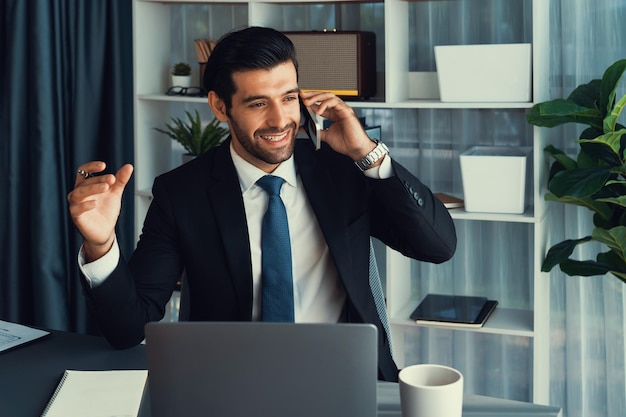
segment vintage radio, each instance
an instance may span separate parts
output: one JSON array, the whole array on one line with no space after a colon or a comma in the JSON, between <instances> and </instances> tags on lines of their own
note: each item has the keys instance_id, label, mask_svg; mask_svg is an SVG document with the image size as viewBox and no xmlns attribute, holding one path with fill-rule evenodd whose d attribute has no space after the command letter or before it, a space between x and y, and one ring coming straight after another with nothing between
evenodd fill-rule
<instances>
[{"instance_id":1,"label":"vintage radio","mask_svg":"<svg viewBox=\"0 0 626 417\"><path fill-rule=\"evenodd\" d=\"M308 32L285 32L286 36L293 42L296 49L299 66L299 85L302 90L330 91L341 97L354 98L368 98L374 95L376 91L376 53L375 36L374 32L352 31L312 31Z\"/></svg>"}]
</instances>

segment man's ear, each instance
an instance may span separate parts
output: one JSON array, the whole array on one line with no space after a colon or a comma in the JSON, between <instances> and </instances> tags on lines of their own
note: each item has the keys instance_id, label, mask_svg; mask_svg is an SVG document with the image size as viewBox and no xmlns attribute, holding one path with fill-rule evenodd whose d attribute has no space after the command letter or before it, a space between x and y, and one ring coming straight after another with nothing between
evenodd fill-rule
<instances>
[{"instance_id":1,"label":"man's ear","mask_svg":"<svg viewBox=\"0 0 626 417\"><path fill-rule=\"evenodd\" d=\"M217 118L221 122L226 122L228 119L226 112L226 106L224 102L213 90L208 93L208 103L212 111Z\"/></svg>"}]
</instances>

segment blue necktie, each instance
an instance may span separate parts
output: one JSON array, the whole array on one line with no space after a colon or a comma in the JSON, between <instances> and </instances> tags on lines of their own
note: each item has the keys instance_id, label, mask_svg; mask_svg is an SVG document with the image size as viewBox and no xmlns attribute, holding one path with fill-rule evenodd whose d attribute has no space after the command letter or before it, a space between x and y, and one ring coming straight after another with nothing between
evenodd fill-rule
<instances>
[{"instance_id":1,"label":"blue necktie","mask_svg":"<svg viewBox=\"0 0 626 417\"><path fill-rule=\"evenodd\" d=\"M262 222L261 244L262 252L262 294L261 315L263 321L276 322L294 322L293 283L292 272L291 249L287 216L285 208L280 196L280 192L283 182L282 178L270 175L266 175L258 180L257 184L265 190L269 196L268 206Z\"/></svg>"}]
</instances>

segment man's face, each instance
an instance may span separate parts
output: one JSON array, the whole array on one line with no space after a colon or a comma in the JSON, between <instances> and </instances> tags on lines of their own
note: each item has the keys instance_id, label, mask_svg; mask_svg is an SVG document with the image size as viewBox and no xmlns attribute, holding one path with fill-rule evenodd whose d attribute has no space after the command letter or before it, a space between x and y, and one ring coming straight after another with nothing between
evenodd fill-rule
<instances>
[{"instance_id":1,"label":"man's face","mask_svg":"<svg viewBox=\"0 0 626 417\"><path fill-rule=\"evenodd\" d=\"M235 92L232 97L232 106L227 114L232 136L233 147L242 158L266 172L271 172L282 162L289 158L293 153L300 120L299 91L294 63L288 62L269 70L253 70L233 73L232 77L235 87Z\"/></svg>"}]
</instances>

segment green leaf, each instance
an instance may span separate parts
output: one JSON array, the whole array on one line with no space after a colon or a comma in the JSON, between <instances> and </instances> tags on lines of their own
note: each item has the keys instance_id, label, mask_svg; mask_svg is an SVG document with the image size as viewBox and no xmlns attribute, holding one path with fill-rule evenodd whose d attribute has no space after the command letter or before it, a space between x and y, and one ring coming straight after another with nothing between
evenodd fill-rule
<instances>
[{"instance_id":1,"label":"green leaf","mask_svg":"<svg viewBox=\"0 0 626 417\"><path fill-rule=\"evenodd\" d=\"M585 152L586 153L607 163L613 166L623 165L623 157L621 153L622 145L622 136L626 134L626 130L618 130L620 131L606 133L593 139L583 139L578 141Z\"/></svg>"},{"instance_id":2,"label":"green leaf","mask_svg":"<svg viewBox=\"0 0 626 417\"><path fill-rule=\"evenodd\" d=\"M597 257L597 260L599 263L607 265L610 273L626 283L626 262L622 259L613 251L607 251L609 252L599 253Z\"/></svg>"},{"instance_id":3,"label":"green leaf","mask_svg":"<svg viewBox=\"0 0 626 417\"><path fill-rule=\"evenodd\" d=\"M620 195L619 197L605 198L600 198L596 199L596 201L613 204L626 208L626 195Z\"/></svg>"},{"instance_id":4,"label":"green leaf","mask_svg":"<svg viewBox=\"0 0 626 417\"><path fill-rule=\"evenodd\" d=\"M602 77L599 98L599 104L603 118L610 114L611 114L613 105L615 100L616 89L619 82L626 69L626 59L617 61L607 68Z\"/></svg>"},{"instance_id":5,"label":"green leaf","mask_svg":"<svg viewBox=\"0 0 626 417\"><path fill-rule=\"evenodd\" d=\"M571 158L564 153L560 150L556 148L552 145L548 145L548 146L544 148L544 151L549 154L557 161L566 169L573 169L577 167L576 161Z\"/></svg>"},{"instance_id":6,"label":"green leaf","mask_svg":"<svg viewBox=\"0 0 626 417\"><path fill-rule=\"evenodd\" d=\"M626 95L623 95L615 104L603 121L603 126L604 132L616 131L617 121L623 109L626 104Z\"/></svg>"},{"instance_id":7,"label":"green leaf","mask_svg":"<svg viewBox=\"0 0 626 417\"><path fill-rule=\"evenodd\" d=\"M618 226L608 230L600 228L595 228L592 233L592 238L597 241L606 245L618 254L622 260L626 259L626 226Z\"/></svg>"},{"instance_id":8,"label":"green leaf","mask_svg":"<svg viewBox=\"0 0 626 417\"><path fill-rule=\"evenodd\" d=\"M588 276L603 275L610 272L610 267L604 264L589 260L587 261L580 261L569 259L560 263L560 269L565 273L570 276Z\"/></svg>"},{"instance_id":9,"label":"green leaf","mask_svg":"<svg viewBox=\"0 0 626 417\"><path fill-rule=\"evenodd\" d=\"M575 88L567 99L581 106L588 108L598 108L598 102L600 97L601 91L601 80L597 79L594 79L589 82L585 84L582 84Z\"/></svg>"},{"instance_id":10,"label":"green leaf","mask_svg":"<svg viewBox=\"0 0 626 417\"><path fill-rule=\"evenodd\" d=\"M580 123L596 127L602 129L602 117L598 109L584 107L577 104L572 101L563 99L556 99L549 101L536 104L531 108L530 112L526 115L527 121L531 124L544 127L553 127L568 123Z\"/></svg>"},{"instance_id":11,"label":"green leaf","mask_svg":"<svg viewBox=\"0 0 626 417\"><path fill-rule=\"evenodd\" d=\"M569 259L560 264L560 267L563 272L570 276L590 276L603 275L610 273L622 281L626 283L626 274L623 262L615 262L611 251L603 254L598 254L598 261L596 262L590 260L586 261L578 261Z\"/></svg>"},{"instance_id":12,"label":"green leaf","mask_svg":"<svg viewBox=\"0 0 626 417\"><path fill-rule=\"evenodd\" d=\"M623 194L626 189L626 181L624 180L610 180L606 182L606 186L610 188L610 189L615 188L619 189L619 195ZM623 175L626 171L626 166L620 166L622 167L613 168L612 173L615 174Z\"/></svg>"},{"instance_id":13,"label":"green leaf","mask_svg":"<svg viewBox=\"0 0 626 417\"><path fill-rule=\"evenodd\" d=\"M619 154L614 151L611 146L601 141L589 140L578 141L581 147L581 155L584 154L591 158L585 160L579 167L582 168L591 168L606 164L610 166L621 165Z\"/></svg>"},{"instance_id":14,"label":"green leaf","mask_svg":"<svg viewBox=\"0 0 626 417\"><path fill-rule=\"evenodd\" d=\"M577 245L591 240L591 235L586 237L574 240L570 239L559 243L550 248L542 264L541 270L544 272L549 272L555 265L560 264L568 259Z\"/></svg>"},{"instance_id":15,"label":"green leaf","mask_svg":"<svg viewBox=\"0 0 626 417\"><path fill-rule=\"evenodd\" d=\"M569 196L558 197L548 192L545 196L545 200L567 204L576 205L584 207L596 213L603 219L606 221L611 218L612 210L608 207L606 203L601 202L590 197L581 198L577 198Z\"/></svg>"},{"instance_id":16,"label":"green leaf","mask_svg":"<svg viewBox=\"0 0 626 417\"><path fill-rule=\"evenodd\" d=\"M610 167L593 167L591 168L573 169L561 171L555 174L549 183L548 187L550 192L559 197L569 196L577 198L584 198L592 195L601 189L609 178L611 172Z\"/></svg>"},{"instance_id":17,"label":"green leaf","mask_svg":"<svg viewBox=\"0 0 626 417\"><path fill-rule=\"evenodd\" d=\"M203 129L199 112L196 110L194 114L186 111L187 121L173 117L170 124L166 124L166 130L158 128L153 128L157 131L166 134L174 140L180 143L189 154L197 156L220 144L230 132L227 128L221 127L218 119L214 117Z\"/></svg>"}]
</instances>

